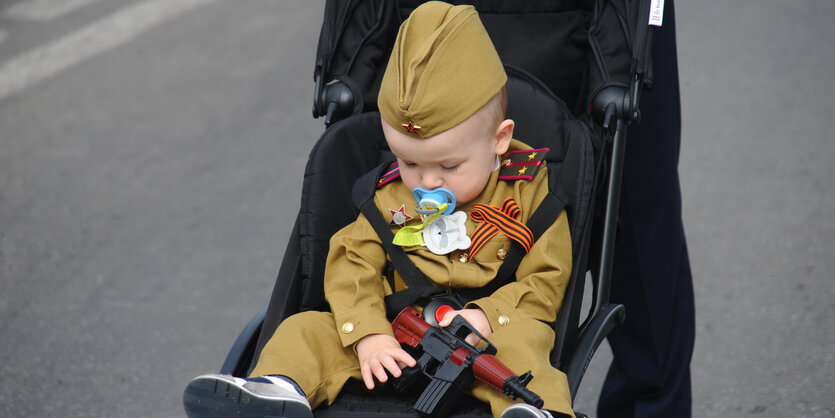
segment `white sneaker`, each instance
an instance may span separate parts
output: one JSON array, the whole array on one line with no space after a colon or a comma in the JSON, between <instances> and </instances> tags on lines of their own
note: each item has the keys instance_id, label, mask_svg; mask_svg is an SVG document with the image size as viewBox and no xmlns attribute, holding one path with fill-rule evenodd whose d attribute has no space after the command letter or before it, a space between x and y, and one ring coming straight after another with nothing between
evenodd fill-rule
<instances>
[{"instance_id":1,"label":"white sneaker","mask_svg":"<svg viewBox=\"0 0 835 418\"><path fill-rule=\"evenodd\" d=\"M501 418L555 418L547 411L539 409L529 404L523 403L517 403L510 406L503 411Z\"/></svg>"},{"instance_id":2,"label":"white sneaker","mask_svg":"<svg viewBox=\"0 0 835 418\"><path fill-rule=\"evenodd\" d=\"M279 377L270 376L245 379L228 375L208 374L194 378L187 386L183 396L184 407L188 416L193 418L200 417L268 417L313 418L310 405L306 398L288 381Z\"/></svg>"}]
</instances>

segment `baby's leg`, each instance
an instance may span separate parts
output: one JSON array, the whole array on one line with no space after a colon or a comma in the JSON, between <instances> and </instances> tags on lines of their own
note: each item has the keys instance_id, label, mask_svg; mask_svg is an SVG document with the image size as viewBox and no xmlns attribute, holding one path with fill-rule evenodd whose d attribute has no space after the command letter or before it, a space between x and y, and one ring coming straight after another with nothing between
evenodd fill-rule
<instances>
[{"instance_id":1,"label":"baby's leg","mask_svg":"<svg viewBox=\"0 0 835 418\"><path fill-rule=\"evenodd\" d=\"M332 403L349 378L361 379L360 367L352 347L343 347L335 326L333 315L328 312L307 311L291 316L282 322L263 349L251 376L260 376L277 375L286 376L294 380L304 392L313 408L324 402Z\"/></svg>"}]
</instances>

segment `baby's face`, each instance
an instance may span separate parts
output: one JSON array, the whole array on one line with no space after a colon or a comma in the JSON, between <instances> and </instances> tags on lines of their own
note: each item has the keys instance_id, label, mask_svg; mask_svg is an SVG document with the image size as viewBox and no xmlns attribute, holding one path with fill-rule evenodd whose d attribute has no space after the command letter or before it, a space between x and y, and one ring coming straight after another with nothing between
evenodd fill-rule
<instances>
[{"instance_id":1,"label":"baby's face","mask_svg":"<svg viewBox=\"0 0 835 418\"><path fill-rule=\"evenodd\" d=\"M414 138L391 126L383 119L383 129L388 145L397 158L403 183L411 190L420 187L425 189L446 188L454 194L459 207L471 201L481 193L496 166L496 156L504 153L509 143L509 137L506 141L497 139L494 129L485 127L487 120L486 113L479 111L465 121L446 131L426 139Z\"/></svg>"}]
</instances>

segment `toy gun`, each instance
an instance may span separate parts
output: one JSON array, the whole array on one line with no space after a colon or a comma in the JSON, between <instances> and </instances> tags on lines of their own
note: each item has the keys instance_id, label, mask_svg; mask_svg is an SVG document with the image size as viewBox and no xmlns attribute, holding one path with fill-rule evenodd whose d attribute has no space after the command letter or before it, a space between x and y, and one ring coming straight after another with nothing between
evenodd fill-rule
<instances>
[{"instance_id":1,"label":"toy gun","mask_svg":"<svg viewBox=\"0 0 835 418\"><path fill-rule=\"evenodd\" d=\"M503 392L512 399L520 398L531 405L541 408L543 402L539 396L525 387L532 378L530 371L520 376L514 373L494 356L497 349L461 316L456 316L447 328L434 327L427 323L421 314L411 306L402 310L392 323L395 339L411 348L419 369L430 381L415 404L413 408L423 416L434 417L445 416L453 401L468 391L475 379L485 383L497 390ZM479 349L467 343L464 338L472 332L488 343L484 349Z\"/></svg>"}]
</instances>

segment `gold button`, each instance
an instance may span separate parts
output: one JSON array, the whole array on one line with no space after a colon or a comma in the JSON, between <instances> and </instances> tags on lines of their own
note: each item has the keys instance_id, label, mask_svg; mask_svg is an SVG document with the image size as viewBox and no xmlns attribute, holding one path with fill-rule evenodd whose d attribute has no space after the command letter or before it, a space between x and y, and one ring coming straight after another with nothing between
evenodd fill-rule
<instances>
[{"instance_id":1,"label":"gold button","mask_svg":"<svg viewBox=\"0 0 835 418\"><path fill-rule=\"evenodd\" d=\"M496 255L500 260L504 260L508 252L504 248L500 248L497 252Z\"/></svg>"},{"instance_id":2,"label":"gold button","mask_svg":"<svg viewBox=\"0 0 835 418\"><path fill-rule=\"evenodd\" d=\"M469 258L469 254L467 253L461 253L459 256L459 260L461 263L465 263L467 262Z\"/></svg>"},{"instance_id":3,"label":"gold button","mask_svg":"<svg viewBox=\"0 0 835 418\"><path fill-rule=\"evenodd\" d=\"M342 331L347 334L351 333L354 329L354 324L350 322L347 322L342 325Z\"/></svg>"},{"instance_id":4,"label":"gold button","mask_svg":"<svg viewBox=\"0 0 835 418\"><path fill-rule=\"evenodd\" d=\"M510 321L509 317L505 315L500 315L498 318L498 323L502 326L503 326L507 325Z\"/></svg>"}]
</instances>

